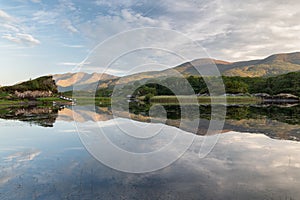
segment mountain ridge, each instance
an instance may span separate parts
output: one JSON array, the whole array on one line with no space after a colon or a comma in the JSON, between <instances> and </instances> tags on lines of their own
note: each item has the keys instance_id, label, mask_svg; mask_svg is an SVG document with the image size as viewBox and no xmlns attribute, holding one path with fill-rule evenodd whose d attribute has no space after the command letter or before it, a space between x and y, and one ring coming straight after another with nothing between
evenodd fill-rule
<instances>
[{"instance_id":1,"label":"mountain ridge","mask_svg":"<svg viewBox=\"0 0 300 200\"><path fill-rule=\"evenodd\" d=\"M139 81L147 79L163 77L164 76L171 76L174 74L174 70L185 76L199 76L199 69L205 74L209 72L210 67L216 66L222 75L227 76L256 77L266 77L279 75L300 70L300 52L294 52L290 53L280 53L271 55L262 59L244 61L232 62L208 58L202 58L183 63L165 70L142 72L122 77L115 76L110 74L102 74L96 73L90 74L82 72L74 73L58 74L52 75L58 87L58 91L65 91L72 90L75 83L77 89L86 89L97 86L104 88L114 84L119 80L119 84L124 84L135 81Z\"/></svg>"}]
</instances>

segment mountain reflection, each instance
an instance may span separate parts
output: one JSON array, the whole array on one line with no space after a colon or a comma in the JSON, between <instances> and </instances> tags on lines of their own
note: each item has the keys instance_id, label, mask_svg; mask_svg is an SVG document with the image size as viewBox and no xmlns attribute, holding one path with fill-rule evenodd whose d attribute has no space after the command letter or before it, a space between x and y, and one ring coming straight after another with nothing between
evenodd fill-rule
<instances>
[{"instance_id":1,"label":"mountain reflection","mask_svg":"<svg viewBox=\"0 0 300 200\"><path fill-rule=\"evenodd\" d=\"M62 108L50 106L51 107L4 107L0 108L0 118L8 120L17 120L45 127L53 127L56 121L75 121L81 123L90 121L95 122L111 120L116 117L127 118L142 122L151 123L162 123L171 126L177 127L185 131L191 132L200 135L205 135L209 126L211 115L211 105L199 105L199 112L195 112L195 105L185 105L186 109L190 109L189 115L185 116L180 112L182 108L178 105L163 105L167 115L166 119L160 116L152 117L149 116L150 107L159 109L161 105L139 104L130 104L130 112L121 111L113 113L109 106L105 107L86 106L66 107ZM225 124L222 132L234 131L256 133L262 133L272 138L292 140L300 141L300 105L231 105L226 107L227 111ZM191 125L195 119L200 119L197 131Z\"/></svg>"}]
</instances>

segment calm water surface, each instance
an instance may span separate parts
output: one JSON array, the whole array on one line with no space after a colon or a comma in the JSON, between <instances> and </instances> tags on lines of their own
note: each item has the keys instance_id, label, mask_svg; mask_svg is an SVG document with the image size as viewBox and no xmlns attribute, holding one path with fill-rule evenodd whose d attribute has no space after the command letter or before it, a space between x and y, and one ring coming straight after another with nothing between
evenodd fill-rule
<instances>
[{"instance_id":1,"label":"calm water surface","mask_svg":"<svg viewBox=\"0 0 300 200\"><path fill-rule=\"evenodd\" d=\"M167 126L172 125L172 129L156 141L148 144L147 148L136 141L126 140L127 136L121 135L112 124L114 120L108 107L98 107L95 114L87 107L77 107L74 111L70 108L61 109L51 108L9 108L1 110L0 118L0 199L118 199L300 199L300 144L298 140L300 134L299 130L299 106L288 107L268 106L233 106L229 108L223 134L208 137L219 137L218 142L208 156L200 159L198 153L204 138L201 134L209 119L209 106L200 107L202 122L193 144L181 158L171 165L155 172L140 174L135 174L120 172L110 168L98 161L85 149L76 130L76 126L95 124L105 127L107 131L111 132L110 139L117 144L122 145L123 149L146 151L168 142L177 127L179 109L172 105L164 107L168 112ZM148 123L147 110L139 110L133 109L132 113L140 114L138 120L151 128ZM121 117L116 120L122 120L126 125L126 119ZM188 125L181 132L188 131ZM189 137L193 134L187 133L185 137ZM76 114L76 123L72 118Z\"/></svg>"}]
</instances>

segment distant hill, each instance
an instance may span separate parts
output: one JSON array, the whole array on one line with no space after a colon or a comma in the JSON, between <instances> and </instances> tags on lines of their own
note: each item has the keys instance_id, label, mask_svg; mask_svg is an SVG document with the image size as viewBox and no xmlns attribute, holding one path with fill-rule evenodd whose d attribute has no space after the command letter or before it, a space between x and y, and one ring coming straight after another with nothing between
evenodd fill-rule
<instances>
[{"instance_id":1,"label":"distant hill","mask_svg":"<svg viewBox=\"0 0 300 200\"><path fill-rule=\"evenodd\" d=\"M243 62L239 62L233 63L231 64L232 68L232 69L227 70L222 74L229 76L257 77L266 76L271 76L283 74L300 70L300 52L294 52L296 53L282 54L278 54L272 55L264 59L260 60L256 60Z\"/></svg>"},{"instance_id":2,"label":"distant hill","mask_svg":"<svg viewBox=\"0 0 300 200\"><path fill-rule=\"evenodd\" d=\"M172 68L160 71L145 72L129 75L125 77L121 77L118 83L123 84L136 81L141 81L154 78L167 77L174 76L179 71L180 75L187 76L193 75L198 76L200 75L197 69L201 69L202 75L211 75L211 67L216 66L219 70L222 75L227 76L255 77L266 77L275 76L291 72L300 71L300 52L295 53L276 54L260 60L255 60L236 62L230 62L219 60L212 59L208 58L197 59L190 62L187 62Z\"/></svg>"},{"instance_id":3,"label":"distant hill","mask_svg":"<svg viewBox=\"0 0 300 200\"><path fill-rule=\"evenodd\" d=\"M232 62L234 63L224 61L209 59L199 59L189 62L180 65L174 68L174 69L178 70L181 74L190 75L199 75L195 68L201 68L210 66L214 64L216 65L221 73L226 76L256 77L265 77L278 75L296 71L300 71L300 52L296 52L294 53L276 54L260 60L252 60L248 61Z\"/></svg>"},{"instance_id":4,"label":"distant hill","mask_svg":"<svg viewBox=\"0 0 300 200\"><path fill-rule=\"evenodd\" d=\"M77 72L79 73L73 73L57 74L53 75L53 79L54 79L59 91L61 92L73 90L73 87L76 83L76 89L80 89L84 90L87 89L93 85L98 84L99 82L100 86L102 83L102 87L105 87L118 77L112 75L106 74L94 73L90 74L82 72Z\"/></svg>"},{"instance_id":5,"label":"distant hill","mask_svg":"<svg viewBox=\"0 0 300 200\"><path fill-rule=\"evenodd\" d=\"M83 72L75 73L57 74L53 76L60 92L73 90L73 85L76 84L76 90L87 90L93 86L99 85L100 88L106 88L118 84L125 84L137 81L145 81L149 79L174 76L176 73L186 76L194 75L199 76L197 69L201 69L204 75L210 75L212 66L216 65L222 75L227 76L254 77L269 77L284 74L291 72L300 71L300 52L293 53L289 53L275 54L263 59L237 62L230 62L206 58L198 59L188 62L179 65L165 70L145 72L134 74L123 77L119 77L107 74L101 74L97 73L89 74Z\"/></svg>"}]
</instances>

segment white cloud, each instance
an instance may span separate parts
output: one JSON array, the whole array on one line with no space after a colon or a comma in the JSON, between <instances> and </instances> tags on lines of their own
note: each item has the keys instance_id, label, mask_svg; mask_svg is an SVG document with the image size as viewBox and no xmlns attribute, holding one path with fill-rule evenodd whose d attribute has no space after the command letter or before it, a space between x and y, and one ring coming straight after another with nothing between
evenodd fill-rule
<instances>
[{"instance_id":1,"label":"white cloud","mask_svg":"<svg viewBox=\"0 0 300 200\"><path fill-rule=\"evenodd\" d=\"M59 8L60 6L63 10L66 9L67 9L71 11L75 11L76 9L76 7L74 3L70 0L59 0Z\"/></svg>"},{"instance_id":2,"label":"white cloud","mask_svg":"<svg viewBox=\"0 0 300 200\"><path fill-rule=\"evenodd\" d=\"M19 32L19 28L17 26L9 24L7 24L3 23L5 24L0 24L0 26L1 26L6 30L12 31L15 32Z\"/></svg>"},{"instance_id":3,"label":"white cloud","mask_svg":"<svg viewBox=\"0 0 300 200\"><path fill-rule=\"evenodd\" d=\"M41 24L45 24L49 25L51 24L55 24L59 15L57 12L48 11L40 10L38 11L33 13L31 20L35 21L36 22Z\"/></svg>"},{"instance_id":4,"label":"white cloud","mask_svg":"<svg viewBox=\"0 0 300 200\"><path fill-rule=\"evenodd\" d=\"M48 25L59 26L64 29L72 33L78 33L78 30L73 23L72 16L67 16L69 15L65 14L71 11L73 13L77 13L77 10L75 6L72 2L73 1L65 0L60 0L58 5L56 5L54 9L48 10L39 10L33 13L31 20L42 25Z\"/></svg>"},{"instance_id":5,"label":"white cloud","mask_svg":"<svg viewBox=\"0 0 300 200\"><path fill-rule=\"evenodd\" d=\"M14 18L5 12L6 11L0 10L0 19L9 21L13 21L14 19Z\"/></svg>"},{"instance_id":6,"label":"white cloud","mask_svg":"<svg viewBox=\"0 0 300 200\"><path fill-rule=\"evenodd\" d=\"M31 0L31 2L36 3L41 3L41 0Z\"/></svg>"},{"instance_id":7,"label":"white cloud","mask_svg":"<svg viewBox=\"0 0 300 200\"><path fill-rule=\"evenodd\" d=\"M60 62L62 63L58 63L58 65L69 66L76 66L80 64L81 63L71 62Z\"/></svg>"},{"instance_id":8,"label":"white cloud","mask_svg":"<svg viewBox=\"0 0 300 200\"><path fill-rule=\"evenodd\" d=\"M111 8L122 7L130 7L130 6L138 3L137 1L129 0L117 0L113 1L101 0L95 0L94 3L95 4L99 6L107 6Z\"/></svg>"},{"instance_id":9,"label":"white cloud","mask_svg":"<svg viewBox=\"0 0 300 200\"><path fill-rule=\"evenodd\" d=\"M31 35L29 34L25 34L19 33L15 35L22 41L22 42L31 44L36 45L36 44L40 44L40 41L35 38Z\"/></svg>"},{"instance_id":10,"label":"white cloud","mask_svg":"<svg viewBox=\"0 0 300 200\"><path fill-rule=\"evenodd\" d=\"M1 37L3 38L13 42L27 45L36 45L40 44L40 41L35 38L32 35L28 34L18 33L14 35L10 34L5 34Z\"/></svg>"},{"instance_id":11,"label":"white cloud","mask_svg":"<svg viewBox=\"0 0 300 200\"><path fill-rule=\"evenodd\" d=\"M77 33L78 32L77 28L75 28L71 21L67 19L66 19L62 21L62 26L65 28L69 31L73 33Z\"/></svg>"},{"instance_id":12,"label":"white cloud","mask_svg":"<svg viewBox=\"0 0 300 200\"><path fill-rule=\"evenodd\" d=\"M96 0L94 3L99 6L112 6L112 2L110 1L100 0Z\"/></svg>"},{"instance_id":13,"label":"white cloud","mask_svg":"<svg viewBox=\"0 0 300 200\"><path fill-rule=\"evenodd\" d=\"M72 48L83 48L86 46L82 45L75 45L71 44L73 45L69 44L64 44L61 46Z\"/></svg>"},{"instance_id":14,"label":"white cloud","mask_svg":"<svg viewBox=\"0 0 300 200\"><path fill-rule=\"evenodd\" d=\"M32 160L39 155L40 155L41 152L38 150L28 150L24 151L19 151L13 154L11 154L5 157L4 159L6 162L10 162L14 160L14 161L18 163L19 162L29 161Z\"/></svg>"},{"instance_id":15,"label":"white cloud","mask_svg":"<svg viewBox=\"0 0 300 200\"><path fill-rule=\"evenodd\" d=\"M98 15L93 21L89 21L85 23L78 25L78 29L84 36L89 38L96 44L118 33L136 28L148 27L152 27L171 28L170 24L168 22L158 18L145 17L140 13L127 9L123 9L119 12L112 15Z\"/></svg>"},{"instance_id":16,"label":"white cloud","mask_svg":"<svg viewBox=\"0 0 300 200\"><path fill-rule=\"evenodd\" d=\"M32 35L26 32L27 27L21 23L21 21L14 17L1 10L0 11L0 19L4 19L4 23L0 25L4 28L0 32L2 34L1 38L8 40L12 42L24 45L31 46L40 44L40 41L37 39Z\"/></svg>"},{"instance_id":17,"label":"white cloud","mask_svg":"<svg viewBox=\"0 0 300 200\"><path fill-rule=\"evenodd\" d=\"M288 3L283 2L279 0L270 1L249 0L245 1L213 0L196 0L175 1L170 0L146 1L136 1L126 2L97 0L94 3L100 6L108 7L114 15L100 15L94 20L81 24L80 30L88 37L97 43L113 35L122 31L148 26L170 28L176 30L185 34L205 47L210 55L217 58L231 61L255 58L260 58L274 53L295 51L299 50L300 42L298 38L300 33L298 20L300 16L300 4L298 0L293 0Z\"/></svg>"},{"instance_id":18,"label":"white cloud","mask_svg":"<svg viewBox=\"0 0 300 200\"><path fill-rule=\"evenodd\" d=\"M15 37L10 34L5 34L1 37L8 40L9 40L13 42L19 43L20 42L18 38Z\"/></svg>"}]
</instances>

